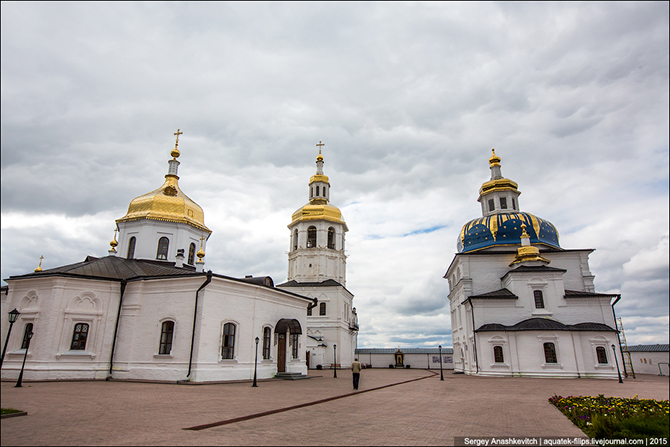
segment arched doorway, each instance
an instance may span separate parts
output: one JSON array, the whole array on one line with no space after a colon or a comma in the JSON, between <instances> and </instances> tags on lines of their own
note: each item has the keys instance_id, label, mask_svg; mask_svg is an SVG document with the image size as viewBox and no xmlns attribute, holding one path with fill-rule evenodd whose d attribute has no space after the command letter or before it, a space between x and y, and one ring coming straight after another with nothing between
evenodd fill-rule
<instances>
[{"instance_id":1,"label":"arched doorway","mask_svg":"<svg viewBox=\"0 0 670 447\"><path fill-rule=\"evenodd\" d=\"M398 349L395 353L395 367L398 368L403 368L404 366L404 354L402 351Z\"/></svg>"},{"instance_id":2,"label":"arched doorway","mask_svg":"<svg viewBox=\"0 0 670 447\"><path fill-rule=\"evenodd\" d=\"M298 336L302 334L301 326L298 320L294 319L280 319L275 326L275 331L277 342L277 372L279 373L286 372L287 342L287 331L289 336L297 338L293 341L292 352L297 353L298 352L298 346L294 344L297 343Z\"/></svg>"}]
</instances>

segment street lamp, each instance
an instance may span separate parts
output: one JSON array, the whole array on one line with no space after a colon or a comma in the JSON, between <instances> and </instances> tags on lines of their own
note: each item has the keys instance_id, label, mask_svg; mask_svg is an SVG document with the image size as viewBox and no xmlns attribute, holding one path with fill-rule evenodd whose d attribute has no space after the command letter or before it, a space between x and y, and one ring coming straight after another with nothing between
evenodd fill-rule
<instances>
[{"instance_id":1,"label":"street lamp","mask_svg":"<svg viewBox=\"0 0 670 447\"><path fill-rule=\"evenodd\" d=\"M22 380L24 369L25 364L30 344L30 341L33 335L33 334L32 330L26 334L27 342L27 343L21 370L16 384L15 387L22 387Z\"/></svg>"},{"instance_id":2,"label":"street lamp","mask_svg":"<svg viewBox=\"0 0 670 447\"><path fill-rule=\"evenodd\" d=\"M6 339L2 353L2 357L0 360L0 369L3 363L6 351L8 342L12 328L13 324L17 321L18 317L21 314L17 311L16 307L15 309L8 313L8 317L10 325L8 331Z\"/></svg>"},{"instance_id":3,"label":"street lamp","mask_svg":"<svg viewBox=\"0 0 670 447\"><path fill-rule=\"evenodd\" d=\"M336 348L336 344L333 345L334 349L334 378L337 378L337 363Z\"/></svg>"},{"instance_id":4,"label":"street lamp","mask_svg":"<svg viewBox=\"0 0 670 447\"><path fill-rule=\"evenodd\" d=\"M444 380L443 371L442 356L441 345L439 345L438 348L439 348L440 362L440 371L441 379L439 380L443 381Z\"/></svg>"},{"instance_id":5,"label":"street lamp","mask_svg":"<svg viewBox=\"0 0 670 447\"><path fill-rule=\"evenodd\" d=\"M613 343L611 346L613 350L615 360L617 368L618 373L619 383L623 383L623 381L621 375L621 374L618 363L618 359L616 355L616 351L615 346Z\"/></svg>"},{"instance_id":6,"label":"street lamp","mask_svg":"<svg viewBox=\"0 0 670 447\"><path fill-rule=\"evenodd\" d=\"M256 337L255 340L256 349L255 354L255 359L254 374L254 378L253 382L252 387L257 387L257 364L259 337Z\"/></svg>"}]
</instances>

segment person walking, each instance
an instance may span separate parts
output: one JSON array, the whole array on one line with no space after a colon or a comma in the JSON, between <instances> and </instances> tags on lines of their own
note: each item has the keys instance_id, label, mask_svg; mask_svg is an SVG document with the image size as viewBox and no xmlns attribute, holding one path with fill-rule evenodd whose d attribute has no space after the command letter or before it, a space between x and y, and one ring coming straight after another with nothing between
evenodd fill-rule
<instances>
[{"instance_id":1,"label":"person walking","mask_svg":"<svg viewBox=\"0 0 670 447\"><path fill-rule=\"evenodd\" d=\"M359 362L357 358L355 358L355 359L351 366L352 373L353 379L353 386L354 390L358 390L360 376L360 372L362 368L362 366L360 362Z\"/></svg>"}]
</instances>

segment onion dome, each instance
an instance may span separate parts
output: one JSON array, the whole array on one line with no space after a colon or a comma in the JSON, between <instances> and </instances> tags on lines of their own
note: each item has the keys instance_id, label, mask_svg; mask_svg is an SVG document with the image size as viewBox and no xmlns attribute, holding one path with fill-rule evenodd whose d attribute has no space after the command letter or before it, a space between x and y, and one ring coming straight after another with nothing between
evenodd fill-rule
<instances>
[{"instance_id":1,"label":"onion dome","mask_svg":"<svg viewBox=\"0 0 670 447\"><path fill-rule=\"evenodd\" d=\"M43 271L43 268L42 270L41 265L42 261L44 258L42 254L39 259L40 259L38 267L35 270L34 268L34 272L38 273Z\"/></svg>"},{"instance_id":2,"label":"onion dome","mask_svg":"<svg viewBox=\"0 0 670 447\"><path fill-rule=\"evenodd\" d=\"M184 223L188 224L198 229L211 233L209 229L205 226L203 209L179 189L177 171L179 163L176 159L180 154L175 143L175 147L171 152L173 159L168 161L169 167L168 174L165 175L165 182L160 188L135 198L130 202L127 214L115 222L119 223L144 219ZM176 133L178 143L178 136L181 132Z\"/></svg>"},{"instance_id":3,"label":"onion dome","mask_svg":"<svg viewBox=\"0 0 670 447\"><path fill-rule=\"evenodd\" d=\"M309 182L310 196L310 200L307 204L295 211L292 215L292 221L289 226L301 221L318 220L325 220L345 225L346 232L346 224L339 209L335 206L330 204L328 199L330 190L329 178L323 174L323 169L324 159L320 150L316 160L317 170L316 174L311 177Z\"/></svg>"}]
</instances>

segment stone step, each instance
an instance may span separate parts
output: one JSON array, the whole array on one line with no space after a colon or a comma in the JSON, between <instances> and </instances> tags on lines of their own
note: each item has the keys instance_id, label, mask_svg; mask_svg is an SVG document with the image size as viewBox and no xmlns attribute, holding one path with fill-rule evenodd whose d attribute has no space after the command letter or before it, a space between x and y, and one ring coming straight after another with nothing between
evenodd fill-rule
<instances>
[{"instance_id":1,"label":"stone step","mask_svg":"<svg viewBox=\"0 0 670 447\"><path fill-rule=\"evenodd\" d=\"M281 373L277 373L274 377L275 379L290 380L295 380L310 379L310 377L306 375L304 375L300 373L290 373L285 372Z\"/></svg>"}]
</instances>

